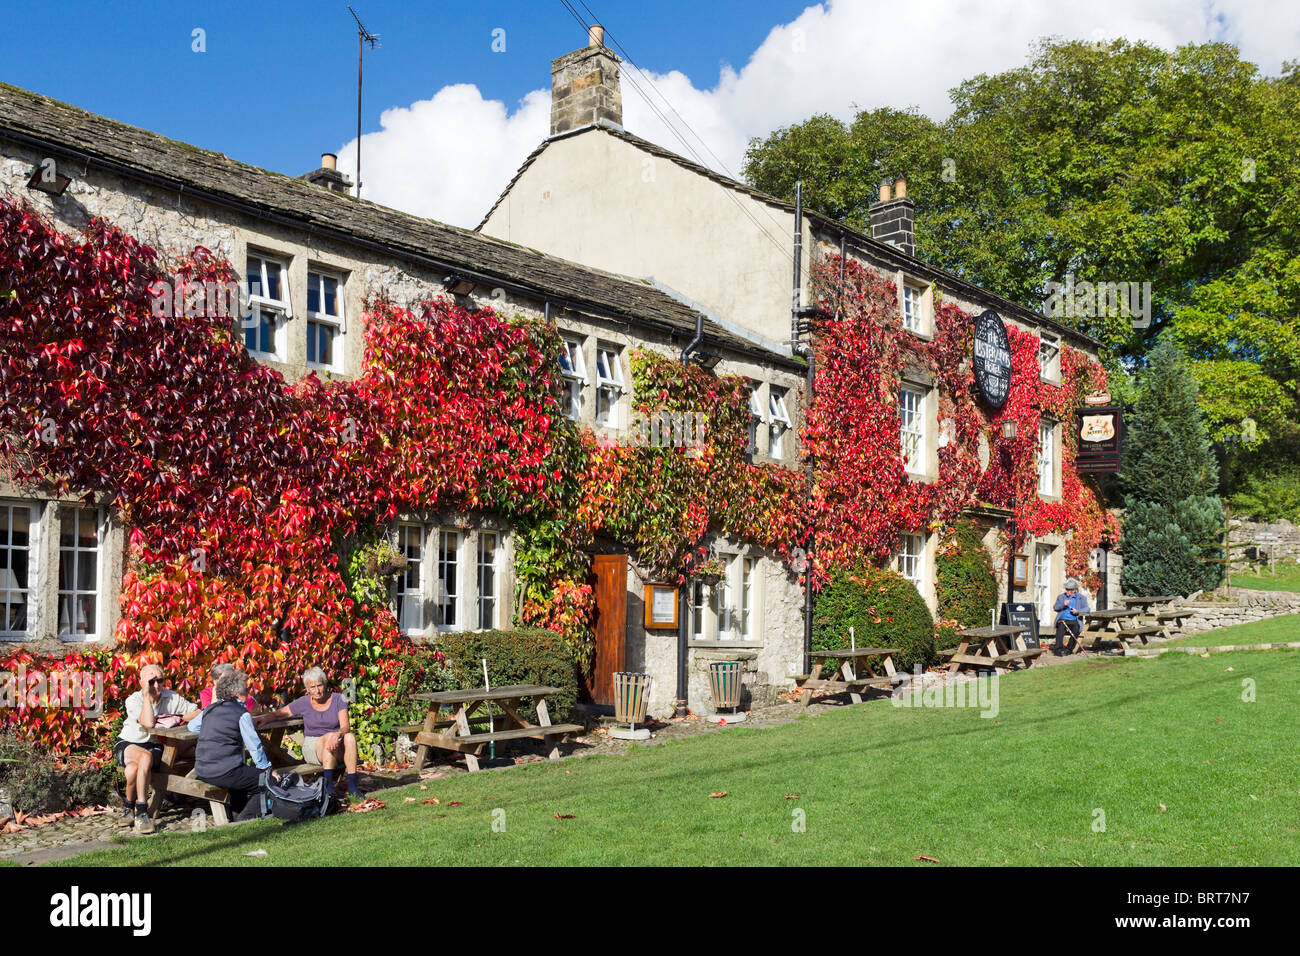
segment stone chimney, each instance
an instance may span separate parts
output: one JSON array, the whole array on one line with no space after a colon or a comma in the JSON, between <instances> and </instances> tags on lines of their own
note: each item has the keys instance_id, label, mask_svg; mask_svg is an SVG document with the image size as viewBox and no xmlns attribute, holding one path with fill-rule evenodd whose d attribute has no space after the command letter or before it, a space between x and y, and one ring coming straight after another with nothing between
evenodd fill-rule
<instances>
[{"instance_id":1,"label":"stone chimney","mask_svg":"<svg viewBox=\"0 0 1300 956\"><path fill-rule=\"evenodd\" d=\"M602 124L622 128L622 103L619 76L620 59L603 44L604 28L595 24L589 29L589 45L552 61L552 95L550 136L589 125Z\"/></svg>"},{"instance_id":2,"label":"stone chimney","mask_svg":"<svg viewBox=\"0 0 1300 956\"><path fill-rule=\"evenodd\" d=\"M891 244L912 257L916 254L914 219L915 215L915 205L906 195L906 180L900 177L893 184L893 195L889 183L882 183L880 187L880 201L870 207L869 213L872 238Z\"/></svg>"},{"instance_id":3,"label":"stone chimney","mask_svg":"<svg viewBox=\"0 0 1300 956\"><path fill-rule=\"evenodd\" d=\"M321 168L297 177L314 185L318 185L337 192L347 193L352 186L352 182L343 174L337 170L337 155L332 153L322 153L321 158Z\"/></svg>"}]
</instances>

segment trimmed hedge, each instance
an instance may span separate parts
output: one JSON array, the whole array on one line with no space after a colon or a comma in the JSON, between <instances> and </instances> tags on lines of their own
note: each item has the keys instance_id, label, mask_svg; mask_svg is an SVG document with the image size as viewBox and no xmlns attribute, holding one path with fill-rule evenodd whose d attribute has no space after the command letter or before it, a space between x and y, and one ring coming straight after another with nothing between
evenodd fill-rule
<instances>
[{"instance_id":1,"label":"trimmed hedge","mask_svg":"<svg viewBox=\"0 0 1300 956\"><path fill-rule=\"evenodd\" d=\"M990 610L998 606L998 586L989 553L983 545L980 526L975 521L961 520L947 531L937 550L936 559L936 595L940 624L936 631L936 647L940 650L958 644L957 632L959 628L986 626L990 619Z\"/></svg>"},{"instance_id":2,"label":"trimmed hedge","mask_svg":"<svg viewBox=\"0 0 1300 956\"><path fill-rule=\"evenodd\" d=\"M384 745L391 744L392 728L420 723L427 713L427 702L412 699L411 694L437 692L453 689L457 686L454 675L437 648L428 644L414 644L405 655L390 702L376 712L371 721L378 740Z\"/></svg>"},{"instance_id":3,"label":"trimmed hedge","mask_svg":"<svg viewBox=\"0 0 1300 956\"><path fill-rule=\"evenodd\" d=\"M560 635L550 630L538 628L524 628L513 630L448 633L439 636L438 648L445 654L454 681L458 687L481 687L483 683L482 660L486 659L491 686L519 684L539 684L560 688L560 692L547 698L547 707L553 723L570 722L575 715L579 689L576 663ZM535 715L535 710L530 707L529 714Z\"/></svg>"},{"instance_id":4,"label":"trimmed hedge","mask_svg":"<svg viewBox=\"0 0 1300 956\"><path fill-rule=\"evenodd\" d=\"M816 650L846 648L850 646L849 627L853 626L857 647L897 647L900 652L893 660L899 670L911 670L915 663L925 667L937 662L934 622L927 605L912 583L893 571L864 566L853 569L837 569L815 600L811 647Z\"/></svg>"}]
</instances>

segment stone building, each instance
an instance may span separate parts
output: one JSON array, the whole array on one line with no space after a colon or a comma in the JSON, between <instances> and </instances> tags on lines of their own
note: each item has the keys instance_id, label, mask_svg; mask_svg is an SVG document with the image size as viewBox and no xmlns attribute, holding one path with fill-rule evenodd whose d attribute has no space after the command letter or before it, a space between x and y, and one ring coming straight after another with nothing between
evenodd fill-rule
<instances>
[{"instance_id":1,"label":"stone building","mask_svg":"<svg viewBox=\"0 0 1300 956\"><path fill-rule=\"evenodd\" d=\"M773 341L791 341L792 254L796 211L794 206L637 136L623 128L618 58L593 34L587 47L554 60L550 136L528 157L478 227L481 232L599 268L648 278L688 299L716 320L734 323ZM935 302L953 303L972 315L994 309L1006 324L1040 336L1040 374L1046 382L1060 381L1062 345L1069 345L1096 360L1100 343L1027 308L928 264L916 254L913 202L902 179L882 187L880 201L871 209L871 236L807 209L801 219L800 302L810 303L811 264L830 254L842 255L893 280L905 330L923 340L932 336ZM924 370L907 368L899 384L900 425L920 446L908 469L915 481L935 480L939 442L937 385ZM1035 602L1041 620L1051 621L1050 605L1065 579L1064 536L1054 534L1027 541L1028 581L1015 600ZM934 611L935 534L904 536L893 566L912 581ZM1040 434L1040 497L1060 501L1062 432L1074 422L1046 422ZM996 546L996 531L1008 512L983 507L972 513L989 529L986 540L1005 587L1006 556ZM1119 574L1112 564L1110 579L1117 584Z\"/></svg>"},{"instance_id":2,"label":"stone building","mask_svg":"<svg viewBox=\"0 0 1300 956\"><path fill-rule=\"evenodd\" d=\"M562 331L566 350L555 358L566 383L565 400L569 416L616 441L630 438L632 397L629 349L653 349L677 359L692 341L718 372L743 375L755 384L762 401L780 408L783 421L770 423L755 459L797 466L801 368L787 346L741 324L719 319L651 280L627 277L352 198L328 154L319 169L296 179L254 167L9 86L0 87L0 188L11 198L23 198L70 233L99 216L168 256L205 246L234 264L253 308L241 331L250 353L291 381L309 373L348 379L359 372L363 356L362 319L366 297L381 290L401 306L444 294L469 307L488 305L504 315L547 319ZM113 640L124 561L125 529L110 508L87 509L32 489L0 485L1 650L20 644L45 653ZM434 639L439 631L511 626L514 600L512 528L488 514L407 514L390 531L412 565L394 588L393 602L402 630L414 638ZM774 557L736 542L718 541L717 546L746 610L697 634L703 644L770 634L753 676L765 687L779 686L800 660L802 598L796 576ZM621 581L621 600L599 609L604 635L597 649L597 670L645 669L656 677L651 712L668 713L677 695L677 636L643 628L644 568L611 541L598 544L597 569ZM689 704L701 711L708 695L694 683ZM608 686L598 681L596 699L608 698Z\"/></svg>"}]
</instances>

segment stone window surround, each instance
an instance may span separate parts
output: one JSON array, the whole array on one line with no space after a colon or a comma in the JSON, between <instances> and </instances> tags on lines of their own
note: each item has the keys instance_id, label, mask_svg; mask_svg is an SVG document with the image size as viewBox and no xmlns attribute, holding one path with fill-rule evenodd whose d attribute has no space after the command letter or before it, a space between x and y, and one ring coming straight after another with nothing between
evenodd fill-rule
<instances>
[{"instance_id":1,"label":"stone window surround","mask_svg":"<svg viewBox=\"0 0 1300 956\"><path fill-rule=\"evenodd\" d=\"M390 540L395 540L396 528L405 525L419 525L423 530L422 590L424 597L423 627L417 631L403 631L404 636L416 641L427 642L435 641L439 633L485 630L478 627L479 611L478 564L479 542L484 532L497 535L495 588L497 604L497 628L511 627L514 586L513 564L515 547L513 532L502 522L490 519L474 520L464 517L445 517L441 519L400 513L388 527ZM441 533L445 531L456 532L459 536L456 548L457 570L456 618L459 623L454 627L441 627L436 623L440 590L439 561L441 550ZM390 592L390 609L395 608L395 586Z\"/></svg>"},{"instance_id":2,"label":"stone window surround","mask_svg":"<svg viewBox=\"0 0 1300 956\"><path fill-rule=\"evenodd\" d=\"M906 388L922 392L924 399L922 412L924 451L924 470L917 472L907 470L906 474L913 481L932 483L938 479L938 427L939 395L932 376L918 369L907 367L900 374L899 389Z\"/></svg>"},{"instance_id":3,"label":"stone window surround","mask_svg":"<svg viewBox=\"0 0 1300 956\"><path fill-rule=\"evenodd\" d=\"M333 279L337 283L335 296L337 315L333 316L326 313L311 312L307 308L308 298L304 293L304 309L305 323L315 322L333 327L335 331L331 346L333 360L330 364L307 362L309 368L330 372L343 372L346 368L346 350L347 314L346 301L347 275L309 261L307 273L309 286L313 276L319 279ZM321 306L324 306L323 287L319 292Z\"/></svg>"},{"instance_id":4,"label":"stone window surround","mask_svg":"<svg viewBox=\"0 0 1300 956\"><path fill-rule=\"evenodd\" d=\"M715 602L717 591L715 586L700 585L704 591L703 620L703 637L697 638L694 633L694 589L697 579L688 579L688 626L691 630L688 639L688 646L694 648L723 648L758 649L764 647L764 599L765 595L763 579L766 568L763 554L754 546L734 547L719 543L717 554L727 562L727 580L733 623L732 638L718 637L718 614ZM740 612L743 583L743 563L746 558L754 560L750 606L751 615L750 638L742 637L737 619Z\"/></svg>"},{"instance_id":5,"label":"stone window surround","mask_svg":"<svg viewBox=\"0 0 1300 956\"><path fill-rule=\"evenodd\" d=\"M1051 425L1051 450L1052 456L1051 467L1052 492L1046 493L1041 490L1041 483L1036 484L1036 491L1042 500L1055 503L1062 501L1062 476L1061 461L1062 439L1061 434L1062 428L1061 423L1043 417L1039 423ZM1036 466L1039 459L1036 452Z\"/></svg>"},{"instance_id":6,"label":"stone window surround","mask_svg":"<svg viewBox=\"0 0 1300 956\"><path fill-rule=\"evenodd\" d=\"M360 314L360 299L349 300L352 270L343 257L324 252L309 245L310 239L302 241L287 241L238 227L235 232L231 262L243 265L237 270L241 290L247 290L246 262L250 255L280 262L283 267L282 281L290 309L282 330L284 354L274 357L250 352L259 363L285 372L319 370L338 376L350 375L349 344L353 337L345 316ZM324 274L339 280L338 299L341 322L333 343L336 359L333 367L309 365L306 359L306 295L309 271ZM243 341L242 317L235 317L239 342Z\"/></svg>"},{"instance_id":7,"label":"stone window surround","mask_svg":"<svg viewBox=\"0 0 1300 956\"><path fill-rule=\"evenodd\" d=\"M1040 369L1040 380L1059 385L1061 381L1061 355L1063 347L1062 338L1059 334L1043 329L1037 329L1040 340L1038 358ZM1044 350L1054 348L1054 353L1044 362Z\"/></svg>"},{"instance_id":8,"label":"stone window surround","mask_svg":"<svg viewBox=\"0 0 1300 956\"><path fill-rule=\"evenodd\" d=\"M78 501L12 493L8 487L0 489L0 503L34 506L35 516L29 533L28 616L25 638L0 637L0 649L15 649L22 646L36 651L44 647L61 654L81 648L103 647L105 641L111 641L120 613L118 599L125 546L125 537L120 523L110 509L100 506L96 508L97 537L95 635L92 640L77 640L59 636L59 575L61 523L66 512L81 507Z\"/></svg>"},{"instance_id":9,"label":"stone window surround","mask_svg":"<svg viewBox=\"0 0 1300 956\"><path fill-rule=\"evenodd\" d=\"M934 323L934 284L911 276L899 269L892 277L897 288L897 306L901 322L904 315L904 290L907 285L920 291L919 303L920 307L919 328L909 329L903 325L904 332L924 340L929 340L933 337Z\"/></svg>"}]
</instances>

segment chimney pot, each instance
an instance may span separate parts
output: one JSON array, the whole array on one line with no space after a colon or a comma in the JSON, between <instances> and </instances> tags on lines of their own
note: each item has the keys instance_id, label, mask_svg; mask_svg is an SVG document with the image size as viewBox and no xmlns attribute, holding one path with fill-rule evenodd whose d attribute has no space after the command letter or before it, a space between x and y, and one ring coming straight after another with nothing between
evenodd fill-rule
<instances>
[{"instance_id":1,"label":"chimney pot","mask_svg":"<svg viewBox=\"0 0 1300 956\"><path fill-rule=\"evenodd\" d=\"M906 180L902 177L898 177L895 182L895 187L894 194L895 198L906 198L906 189L907 185Z\"/></svg>"},{"instance_id":2,"label":"chimney pot","mask_svg":"<svg viewBox=\"0 0 1300 956\"><path fill-rule=\"evenodd\" d=\"M337 155L329 152L321 154L321 168L333 170L337 168Z\"/></svg>"},{"instance_id":3,"label":"chimney pot","mask_svg":"<svg viewBox=\"0 0 1300 956\"><path fill-rule=\"evenodd\" d=\"M889 201L891 197L890 192L890 185L886 182L881 182L879 189L879 201L884 202Z\"/></svg>"},{"instance_id":4,"label":"chimney pot","mask_svg":"<svg viewBox=\"0 0 1300 956\"><path fill-rule=\"evenodd\" d=\"M604 45L604 29L603 25L593 24L589 28L589 46L596 47L600 47Z\"/></svg>"}]
</instances>

